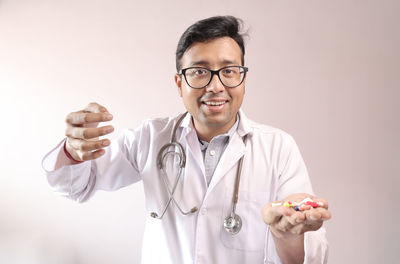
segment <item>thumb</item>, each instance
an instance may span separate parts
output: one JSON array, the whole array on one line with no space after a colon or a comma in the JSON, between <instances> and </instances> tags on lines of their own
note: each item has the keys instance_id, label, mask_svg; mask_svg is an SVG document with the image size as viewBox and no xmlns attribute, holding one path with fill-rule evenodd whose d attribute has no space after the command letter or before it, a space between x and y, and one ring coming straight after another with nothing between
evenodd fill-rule
<instances>
[{"instance_id":1,"label":"thumb","mask_svg":"<svg viewBox=\"0 0 400 264\"><path fill-rule=\"evenodd\" d=\"M281 206L272 206L272 203L269 203L264 207L262 211L262 215L263 219L266 224L271 225L271 224L279 221L283 216L287 216L290 215L288 208Z\"/></svg>"}]
</instances>

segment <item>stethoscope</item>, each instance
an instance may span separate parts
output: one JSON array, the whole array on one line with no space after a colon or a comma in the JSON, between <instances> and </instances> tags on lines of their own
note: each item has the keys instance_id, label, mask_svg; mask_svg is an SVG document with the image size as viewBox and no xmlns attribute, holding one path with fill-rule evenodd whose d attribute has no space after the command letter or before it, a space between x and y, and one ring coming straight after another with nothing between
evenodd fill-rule
<instances>
[{"instance_id":1,"label":"stethoscope","mask_svg":"<svg viewBox=\"0 0 400 264\"><path fill-rule=\"evenodd\" d=\"M157 167L163 172L162 175L163 181L169 194L169 198L160 216L155 212L151 212L150 216L157 219L162 219L171 203L172 202L176 205L181 214L188 215L198 211L198 207L196 205L187 211L183 210L177 202L174 197L176 189L186 164L186 156L184 148L180 143L176 141L176 131L187 113L186 111L178 120L173 129L173 132L169 143L162 146L157 155ZM239 233L242 226L242 219L236 212L236 207L238 200L238 196L242 166L244 156L242 156L239 162L235 182L235 186L232 201L232 207L230 215L225 218L223 225L225 230L232 235ZM170 155L177 156L179 167L177 175L171 187L167 178L167 174L165 170L165 158ZM247 135L245 135L243 140L245 145L247 141ZM175 150L169 150L172 146Z\"/></svg>"}]
</instances>

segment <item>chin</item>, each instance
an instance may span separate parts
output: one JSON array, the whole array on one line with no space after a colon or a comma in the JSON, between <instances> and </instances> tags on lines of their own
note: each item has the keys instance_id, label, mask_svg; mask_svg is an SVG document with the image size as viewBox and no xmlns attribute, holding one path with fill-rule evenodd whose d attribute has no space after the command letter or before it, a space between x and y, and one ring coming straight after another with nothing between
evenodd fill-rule
<instances>
[{"instance_id":1,"label":"chin","mask_svg":"<svg viewBox=\"0 0 400 264\"><path fill-rule=\"evenodd\" d=\"M202 120L203 122L202 123L209 127L222 127L228 124L232 119L233 118L223 117L209 117L201 118L204 120Z\"/></svg>"}]
</instances>

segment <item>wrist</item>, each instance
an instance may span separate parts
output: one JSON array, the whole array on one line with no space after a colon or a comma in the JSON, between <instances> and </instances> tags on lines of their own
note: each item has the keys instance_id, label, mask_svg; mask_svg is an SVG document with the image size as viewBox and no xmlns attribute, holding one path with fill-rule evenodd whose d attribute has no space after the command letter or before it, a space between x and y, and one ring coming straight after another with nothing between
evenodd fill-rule
<instances>
[{"instance_id":1,"label":"wrist","mask_svg":"<svg viewBox=\"0 0 400 264\"><path fill-rule=\"evenodd\" d=\"M305 253L304 248L304 234L293 234L289 232L284 232L291 234L280 235L278 238L275 233L271 230L272 235L276 248L278 254L283 263L299 264L304 262Z\"/></svg>"},{"instance_id":2,"label":"wrist","mask_svg":"<svg viewBox=\"0 0 400 264\"><path fill-rule=\"evenodd\" d=\"M270 226L270 231L274 238L274 239L278 239L284 241L289 241L297 238L303 234L301 233L297 233L289 231L291 230L283 231L282 230L272 227L274 226Z\"/></svg>"},{"instance_id":3,"label":"wrist","mask_svg":"<svg viewBox=\"0 0 400 264\"><path fill-rule=\"evenodd\" d=\"M81 161L74 159L70 153L68 151L66 146L67 142L67 140L65 140L63 148L64 152L64 153L69 160L76 164L81 163L84 161Z\"/></svg>"}]
</instances>

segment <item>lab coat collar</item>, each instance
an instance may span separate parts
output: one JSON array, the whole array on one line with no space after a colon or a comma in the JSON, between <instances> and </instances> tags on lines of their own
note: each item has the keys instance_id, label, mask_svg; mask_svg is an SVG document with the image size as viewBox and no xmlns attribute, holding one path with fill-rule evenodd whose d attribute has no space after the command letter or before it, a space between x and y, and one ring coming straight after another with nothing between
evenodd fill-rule
<instances>
[{"instance_id":1,"label":"lab coat collar","mask_svg":"<svg viewBox=\"0 0 400 264\"><path fill-rule=\"evenodd\" d=\"M205 199L212 190L221 180L225 176L227 172L235 166L243 155L245 155L245 151L246 147L243 141L243 137L247 135L251 136L252 130L249 121L241 109L240 108L239 113L240 122L237 129L237 133L233 134L228 145L223 154L220 160L214 173L213 177L207 190ZM180 127L186 130L186 141L188 142L188 146L189 150L195 158L197 164L203 173L204 179L206 182L205 175L205 171L203 159L196 131L195 131L191 116L188 112L185 117L182 121Z\"/></svg>"},{"instance_id":2,"label":"lab coat collar","mask_svg":"<svg viewBox=\"0 0 400 264\"><path fill-rule=\"evenodd\" d=\"M182 121L180 125L180 127L194 129L194 127L191 116L189 112L185 112L184 115L186 115Z\"/></svg>"},{"instance_id":3,"label":"lab coat collar","mask_svg":"<svg viewBox=\"0 0 400 264\"><path fill-rule=\"evenodd\" d=\"M186 154L187 155L188 155L189 151L194 158L195 162L201 171L203 176L204 182L205 187L206 185L205 169L204 165L203 158L199 142L196 131L193 124L191 115L187 112L183 114L186 115L183 119L179 127L181 133L180 140L178 141L182 142L183 138L186 141L188 150Z\"/></svg>"},{"instance_id":4,"label":"lab coat collar","mask_svg":"<svg viewBox=\"0 0 400 264\"><path fill-rule=\"evenodd\" d=\"M239 125L237 131L239 135L239 136L243 138L244 136L248 134L252 134L252 130L250 124L249 125L249 120L242 110L243 109L239 109L239 116L240 120Z\"/></svg>"}]
</instances>

